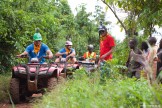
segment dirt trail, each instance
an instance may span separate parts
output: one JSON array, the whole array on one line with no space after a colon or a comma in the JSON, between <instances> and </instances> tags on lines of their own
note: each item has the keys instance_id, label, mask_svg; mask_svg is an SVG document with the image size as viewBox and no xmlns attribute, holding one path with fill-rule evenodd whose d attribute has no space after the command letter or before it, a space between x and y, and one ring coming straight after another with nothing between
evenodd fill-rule
<instances>
[{"instance_id":1,"label":"dirt trail","mask_svg":"<svg viewBox=\"0 0 162 108\"><path fill-rule=\"evenodd\" d=\"M13 106L16 108L32 108L32 103L34 100L39 98L42 97L42 94L33 94L33 96L27 99L28 100L24 102L20 102L20 103ZM11 105L9 101L4 101L6 102L0 103L0 108L13 108L12 105L12 103Z\"/></svg>"},{"instance_id":2,"label":"dirt trail","mask_svg":"<svg viewBox=\"0 0 162 108\"><path fill-rule=\"evenodd\" d=\"M29 104L31 103L21 103L16 105L15 104L15 108L31 108L33 107ZM0 108L12 108L12 105L8 103L2 103L4 104L0 104Z\"/></svg>"}]
</instances>

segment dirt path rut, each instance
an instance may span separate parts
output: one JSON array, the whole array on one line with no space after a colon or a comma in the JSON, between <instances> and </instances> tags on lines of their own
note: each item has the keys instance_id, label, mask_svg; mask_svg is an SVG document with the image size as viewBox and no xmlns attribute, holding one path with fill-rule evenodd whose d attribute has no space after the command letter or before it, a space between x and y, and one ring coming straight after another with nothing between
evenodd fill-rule
<instances>
[{"instance_id":1,"label":"dirt path rut","mask_svg":"<svg viewBox=\"0 0 162 108\"><path fill-rule=\"evenodd\" d=\"M33 105L34 100L42 97L42 94L33 94L33 96L27 99L28 100L24 102L20 102L20 103L13 106L12 107L12 103L11 105L9 101L5 101L1 103L0 104L0 108L32 108L32 103Z\"/></svg>"}]
</instances>

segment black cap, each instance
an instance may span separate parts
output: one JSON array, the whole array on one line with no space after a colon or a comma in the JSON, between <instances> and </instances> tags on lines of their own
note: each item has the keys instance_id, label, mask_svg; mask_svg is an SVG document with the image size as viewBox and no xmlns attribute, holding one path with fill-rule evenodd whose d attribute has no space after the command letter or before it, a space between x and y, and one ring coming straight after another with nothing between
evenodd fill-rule
<instances>
[{"instance_id":1,"label":"black cap","mask_svg":"<svg viewBox=\"0 0 162 108\"><path fill-rule=\"evenodd\" d=\"M107 31L107 28L103 25L102 24L99 28L99 32L102 31Z\"/></svg>"}]
</instances>

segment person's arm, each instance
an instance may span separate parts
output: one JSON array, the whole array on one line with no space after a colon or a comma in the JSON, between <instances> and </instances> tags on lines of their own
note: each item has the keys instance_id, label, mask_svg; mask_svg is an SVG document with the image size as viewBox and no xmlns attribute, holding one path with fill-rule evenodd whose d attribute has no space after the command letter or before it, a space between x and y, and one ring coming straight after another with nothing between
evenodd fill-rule
<instances>
[{"instance_id":1,"label":"person's arm","mask_svg":"<svg viewBox=\"0 0 162 108\"><path fill-rule=\"evenodd\" d=\"M96 53L94 52L93 60L94 59L95 61L96 57Z\"/></svg>"},{"instance_id":2,"label":"person's arm","mask_svg":"<svg viewBox=\"0 0 162 108\"><path fill-rule=\"evenodd\" d=\"M58 52L54 55L57 56L61 56L68 53L64 52L60 53L62 52Z\"/></svg>"},{"instance_id":3,"label":"person's arm","mask_svg":"<svg viewBox=\"0 0 162 108\"><path fill-rule=\"evenodd\" d=\"M127 61L126 62L126 67L130 66L129 65L130 59L130 52L131 52L130 50Z\"/></svg>"},{"instance_id":4,"label":"person's arm","mask_svg":"<svg viewBox=\"0 0 162 108\"><path fill-rule=\"evenodd\" d=\"M47 54L49 59L51 59L53 56L53 52L52 54L51 50L47 50L46 52Z\"/></svg>"},{"instance_id":5,"label":"person's arm","mask_svg":"<svg viewBox=\"0 0 162 108\"><path fill-rule=\"evenodd\" d=\"M158 61L157 50L157 48L154 48L154 59L152 60L157 61Z\"/></svg>"},{"instance_id":6,"label":"person's arm","mask_svg":"<svg viewBox=\"0 0 162 108\"><path fill-rule=\"evenodd\" d=\"M29 54L31 47L31 45L27 46L24 52L16 56L18 57L22 57L23 55L26 56Z\"/></svg>"},{"instance_id":7,"label":"person's arm","mask_svg":"<svg viewBox=\"0 0 162 108\"><path fill-rule=\"evenodd\" d=\"M64 48L61 49L54 55L58 57L60 56L67 55L68 54Z\"/></svg>"},{"instance_id":8,"label":"person's arm","mask_svg":"<svg viewBox=\"0 0 162 108\"><path fill-rule=\"evenodd\" d=\"M73 50L71 54L67 55L67 57L65 58L74 57L76 55L75 50Z\"/></svg>"},{"instance_id":9,"label":"person's arm","mask_svg":"<svg viewBox=\"0 0 162 108\"><path fill-rule=\"evenodd\" d=\"M111 47L111 50L106 53L99 58L102 60L112 53L113 53L114 49L114 47Z\"/></svg>"},{"instance_id":10,"label":"person's arm","mask_svg":"<svg viewBox=\"0 0 162 108\"><path fill-rule=\"evenodd\" d=\"M28 53L29 52L25 51L24 52L16 56L19 57L20 57L24 55L28 55Z\"/></svg>"}]
</instances>

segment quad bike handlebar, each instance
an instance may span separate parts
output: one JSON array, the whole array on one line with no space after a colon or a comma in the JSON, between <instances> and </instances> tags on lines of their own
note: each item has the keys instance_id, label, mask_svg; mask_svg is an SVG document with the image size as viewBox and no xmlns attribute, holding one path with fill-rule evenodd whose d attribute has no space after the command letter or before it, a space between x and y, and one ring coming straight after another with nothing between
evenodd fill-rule
<instances>
[{"instance_id":1,"label":"quad bike handlebar","mask_svg":"<svg viewBox=\"0 0 162 108\"><path fill-rule=\"evenodd\" d=\"M49 59L51 58L47 55L48 56L42 56L39 58L31 58L29 61L32 63L38 63L43 59L41 58ZM16 58L29 58L29 56L27 55L16 55ZM30 64L30 63L29 62L29 64Z\"/></svg>"},{"instance_id":2,"label":"quad bike handlebar","mask_svg":"<svg viewBox=\"0 0 162 108\"><path fill-rule=\"evenodd\" d=\"M28 58L28 55L16 55L16 58Z\"/></svg>"},{"instance_id":3,"label":"quad bike handlebar","mask_svg":"<svg viewBox=\"0 0 162 108\"><path fill-rule=\"evenodd\" d=\"M81 61L93 61L94 60L95 61L97 59L91 58L87 58L87 59L82 56L78 58L80 62Z\"/></svg>"},{"instance_id":4,"label":"quad bike handlebar","mask_svg":"<svg viewBox=\"0 0 162 108\"><path fill-rule=\"evenodd\" d=\"M26 55L16 55L17 58L28 58L30 56ZM38 59L40 59L44 58L49 59L51 58L47 55L48 56L43 56Z\"/></svg>"},{"instance_id":5,"label":"quad bike handlebar","mask_svg":"<svg viewBox=\"0 0 162 108\"><path fill-rule=\"evenodd\" d=\"M91 65L95 65L95 62L91 62L83 61L78 61L79 64Z\"/></svg>"},{"instance_id":6,"label":"quad bike handlebar","mask_svg":"<svg viewBox=\"0 0 162 108\"><path fill-rule=\"evenodd\" d=\"M58 63L62 63L69 62L67 61L76 57L74 56L70 56L67 58L68 57L64 58L63 58L60 56L56 56L56 58L58 58L60 62Z\"/></svg>"}]
</instances>

